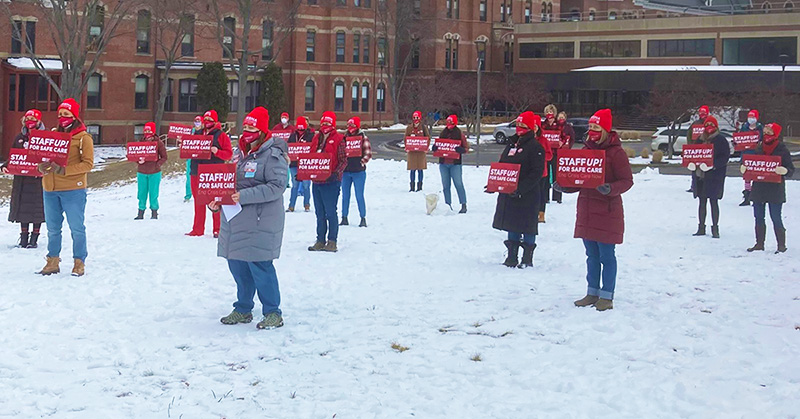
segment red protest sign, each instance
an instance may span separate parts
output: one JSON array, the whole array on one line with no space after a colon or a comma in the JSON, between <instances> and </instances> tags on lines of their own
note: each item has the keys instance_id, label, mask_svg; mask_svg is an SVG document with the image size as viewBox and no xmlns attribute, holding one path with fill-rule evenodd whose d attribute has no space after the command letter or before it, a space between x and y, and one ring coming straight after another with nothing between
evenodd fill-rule
<instances>
[{"instance_id":1,"label":"red protest sign","mask_svg":"<svg viewBox=\"0 0 800 419\"><path fill-rule=\"evenodd\" d=\"M157 152L158 146L157 142L151 141L145 142L129 142L126 146L127 149L126 153L128 161L137 162L141 159L145 161L158 161L158 154Z\"/></svg>"},{"instance_id":2,"label":"red protest sign","mask_svg":"<svg viewBox=\"0 0 800 419\"><path fill-rule=\"evenodd\" d=\"M781 165L781 156L756 155L746 154L742 158L742 163L747 169L743 175L744 180L748 180L758 182L781 183L783 177L776 173L775 169Z\"/></svg>"},{"instance_id":3,"label":"red protest sign","mask_svg":"<svg viewBox=\"0 0 800 419\"><path fill-rule=\"evenodd\" d=\"M179 139L185 136L192 135L192 127L187 126L179 124L170 124L167 135L168 139Z\"/></svg>"},{"instance_id":4,"label":"red protest sign","mask_svg":"<svg viewBox=\"0 0 800 419\"><path fill-rule=\"evenodd\" d=\"M462 155L454 150L462 145L461 140L457 140L445 139L437 138L434 143L437 148L438 149L434 152L434 156L443 158L456 159L460 159Z\"/></svg>"},{"instance_id":5,"label":"red protest sign","mask_svg":"<svg viewBox=\"0 0 800 419\"><path fill-rule=\"evenodd\" d=\"M185 159L194 159L207 160L211 158L211 148L213 140L213 136L203 135L183 135L180 148L180 158Z\"/></svg>"},{"instance_id":6,"label":"red protest sign","mask_svg":"<svg viewBox=\"0 0 800 419\"><path fill-rule=\"evenodd\" d=\"M205 204L214 201L224 205L233 205L234 203L231 197L232 194L236 193L236 164L202 164L198 166L198 179L199 177L198 191L196 199Z\"/></svg>"},{"instance_id":7,"label":"red protest sign","mask_svg":"<svg viewBox=\"0 0 800 419\"><path fill-rule=\"evenodd\" d=\"M509 194L513 193L518 189L518 185L521 166L519 164L499 163L492 163L489 172L487 187L487 192L497 192Z\"/></svg>"},{"instance_id":8,"label":"red protest sign","mask_svg":"<svg viewBox=\"0 0 800 419\"><path fill-rule=\"evenodd\" d=\"M359 157L362 155L362 151L363 137L361 136L354 136L350 137L345 137L346 143L346 153L347 157Z\"/></svg>"},{"instance_id":9,"label":"red protest sign","mask_svg":"<svg viewBox=\"0 0 800 419\"><path fill-rule=\"evenodd\" d=\"M298 180L309 180L324 181L331 175L332 169L332 162L331 155L327 153L310 153L298 156Z\"/></svg>"},{"instance_id":10,"label":"red protest sign","mask_svg":"<svg viewBox=\"0 0 800 419\"><path fill-rule=\"evenodd\" d=\"M713 144L697 144L691 145L687 144L682 147L682 166L687 167L689 163L694 163L697 165L704 163L709 166L713 166Z\"/></svg>"},{"instance_id":11,"label":"red protest sign","mask_svg":"<svg viewBox=\"0 0 800 419\"><path fill-rule=\"evenodd\" d=\"M544 138L547 140L551 148L559 148L561 145L561 135L560 131L552 130L544 130L543 133Z\"/></svg>"},{"instance_id":12,"label":"red protest sign","mask_svg":"<svg viewBox=\"0 0 800 419\"><path fill-rule=\"evenodd\" d=\"M559 184L564 187L591 188L595 188L605 182L605 150L575 149L559 150L558 157L556 179Z\"/></svg>"},{"instance_id":13,"label":"red protest sign","mask_svg":"<svg viewBox=\"0 0 800 419\"><path fill-rule=\"evenodd\" d=\"M28 148L28 159L37 163L51 161L61 166L67 166L69 150L72 136L68 133L49 131L31 130L29 135Z\"/></svg>"},{"instance_id":14,"label":"red protest sign","mask_svg":"<svg viewBox=\"0 0 800 419\"><path fill-rule=\"evenodd\" d=\"M734 150L739 151L752 150L757 148L759 140L759 133L756 131L749 131L743 132L733 133Z\"/></svg>"},{"instance_id":15,"label":"red protest sign","mask_svg":"<svg viewBox=\"0 0 800 419\"><path fill-rule=\"evenodd\" d=\"M272 131L272 137L277 139L281 139L285 141L288 141L289 137L291 136L292 132L291 130L279 130L277 131Z\"/></svg>"},{"instance_id":16,"label":"red protest sign","mask_svg":"<svg viewBox=\"0 0 800 419\"><path fill-rule=\"evenodd\" d=\"M427 151L430 147L430 137L414 136L406 136L405 139L405 151Z\"/></svg>"},{"instance_id":17,"label":"red protest sign","mask_svg":"<svg viewBox=\"0 0 800 419\"><path fill-rule=\"evenodd\" d=\"M7 168L8 174L21 176L40 177L43 175L37 170L38 163L28 159L29 155L29 151L26 149L11 148L9 152L9 158Z\"/></svg>"},{"instance_id":18,"label":"red protest sign","mask_svg":"<svg viewBox=\"0 0 800 419\"><path fill-rule=\"evenodd\" d=\"M691 128L691 141L696 142L704 132L704 125L693 125Z\"/></svg>"},{"instance_id":19,"label":"red protest sign","mask_svg":"<svg viewBox=\"0 0 800 419\"><path fill-rule=\"evenodd\" d=\"M288 143L288 153L291 161L298 161L299 156L303 154L307 154L311 153L311 149L312 145L311 143Z\"/></svg>"}]
</instances>

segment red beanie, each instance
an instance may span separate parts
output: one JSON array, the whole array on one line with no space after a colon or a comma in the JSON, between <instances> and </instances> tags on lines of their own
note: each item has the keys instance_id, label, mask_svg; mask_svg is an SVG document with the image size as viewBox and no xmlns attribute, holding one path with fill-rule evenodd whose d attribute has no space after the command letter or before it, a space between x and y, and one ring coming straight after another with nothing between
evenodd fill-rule
<instances>
[{"instance_id":1,"label":"red beanie","mask_svg":"<svg viewBox=\"0 0 800 419\"><path fill-rule=\"evenodd\" d=\"M361 128L361 122L360 117L354 116L348 120L348 125L352 124L355 125L356 128L359 129Z\"/></svg>"},{"instance_id":2,"label":"red beanie","mask_svg":"<svg viewBox=\"0 0 800 419\"><path fill-rule=\"evenodd\" d=\"M419 111L415 111L412 116L412 119L422 119L422 113Z\"/></svg>"},{"instance_id":3,"label":"red beanie","mask_svg":"<svg viewBox=\"0 0 800 419\"><path fill-rule=\"evenodd\" d=\"M541 127L541 118L533 113L532 111L526 111L519 115L516 121L525 124L529 129L533 130L537 127Z\"/></svg>"},{"instance_id":4,"label":"red beanie","mask_svg":"<svg viewBox=\"0 0 800 419\"><path fill-rule=\"evenodd\" d=\"M457 125L458 123L458 119L457 115L453 114L447 117L447 119L448 123L452 123L453 125Z\"/></svg>"},{"instance_id":5,"label":"red beanie","mask_svg":"<svg viewBox=\"0 0 800 419\"><path fill-rule=\"evenodd\" d=\"M751 109L748 114L748 118L750 117L754 117L757 119L759 119L759 114L758 110L754 109Z\"/></svg>"},{"instance_id":6,"label":"red beanie","mask_svg":"<svg viewBox=\"0 0 800 419\"><path fill-rule=\"evenodd\" d=\"M604 131L609 132L612 130L612 115L610 109L600 109L590 118L589 123L599 125Z\"/></svg>"},{"instance_id":7,"label":"red beanie","mask_svg":"<svg viewBox=\"0 0 800 419\"><path fill-rule=\"evenodd\" d=\"M717 119L713 116L709 116L705 119L704 124L704 125L709 123L709 122L713 123L714 126L718 128L719 127Z\"/></svg>"},{"instance_id":8,"label":"red beanie","mask_svg":"<svg viewBox=\"0 0 800 419\"><path fill-rule=\"evenodd\" d=\"M286 118L288 121L289 117L289 114L287 112L283 112L280 116L280 118Z\"/></svg>"},{"instance_id":9,"label":"red beanie","mask_svg":"<svg viewBox=\"0 0 800 419\"><path fill-rule=\"evenodd\" d=\"M264 133L269 133L269 114L267 109L263 107L255 107L245 118L243 124L248 125L254 126L259 130Z\"/></svg>"},{"instance_id":10,"label":"red beanie","mask_svg":"<svg viewBox=\"0 0 800 419\"><path fill-rule=\"evenodd\" d=\"M155 135L156 131L156 126L154 122L149 122L144 125L143 133L146 135L150 134L151 135Z\"/></svg>"},{"instance_id":11,"label":"red beanie","mask_svg":"<svg viewBox=\"0 0 800 419\"><path fill-rule=\"evenodd\" d=\"M296 121L295 125L298 130L304 130L308 128L308 123L307 118L303 116L299 116Z\"/></svg>"},{"instance_id":12,"label":"red beanie","mask_svg":"<svg viewBox=\"0 0 800 419\"><path fill-rule=\"evenodd\" d=\"M203 118L201 115L197 115L194 119L196 121L202 122Z\"/></svg>"},{"instance_id":13,"label":"red beanie","mask_svg":"<svg viewBox=\"0 0 800 419\"><path fill-rule=\"evenodd\" d=\"M72 98L68 98L59 105L58 109L65 109L71 112L76 119L80 119L80 112L81 108L77 101Z\"/></svg>"},{"instance_id":14,"label":"red beanie","mask_svg":"<svg viewBox=\"0 0 800 419\"><path fill-rule=\"evenodd\" d=\"M710 114L710 110L708 106L704 105L702 106L700 106L698 110L698 114L703 114L704 112L706 116Z\"/></svg>"},{"instance_id":15,"label":"red beanie","mask_svg":"<svg viewBox=\"0 0 800 419\"><path fill-rule=\"evenodd\" d=\"M321 125L328 123L335 128L336 126L336 117L335 113L330 111L325 111L327 112L324 112L321 119L320 124Z\"/></svg>"},{"instance_id":16,"label":"red beanie","mask_svg":"<svg viewBox=\"0 0 800 419\"><path fill-rule=\"evenodd\" d=\"M218 123L219 122L218 117L218 115L216 111L212 109L213 110L209 110L204 113L203 118L210 118L216 123Z\"/></svg>"},{"instance_id":17,"label":"red beanie","mask_svg":"<svg viewBox=\"0 0 800 419\"><path fill-rule=\"evenodd\" d=\"M36 109L30 109L25 113L25 117L34 117L36 120L41 121L42 117L41 111L40 111Z\"/></svg>"},{"instance_id":18,"label":"red beanie","mask_svg":"<svg viewBox=\"0 0 800 419\"><path fill-rule=\"evenodd\" d=\"M772 129L773 133L776 137L781 135L782 130L782 126L777 123L771 123L769 124L768 124L764 127L769 127Z\"/></svg>"}]
</instances>

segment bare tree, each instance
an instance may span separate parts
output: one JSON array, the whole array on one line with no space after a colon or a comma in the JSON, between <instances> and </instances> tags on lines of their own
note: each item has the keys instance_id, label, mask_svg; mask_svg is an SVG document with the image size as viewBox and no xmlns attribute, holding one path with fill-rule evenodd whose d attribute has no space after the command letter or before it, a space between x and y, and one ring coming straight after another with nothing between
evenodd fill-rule
<instances>
[{"instance_id":1,"label":"bare tree","mask_svg":"<svg viewBox=\"0 0 800 419\"><path fill-rule=\"evenodd\" d=\"M549 98L549 94L543 87L545 84L541 77L533 74L515 74L503 74L495 81L496 87L494 90L503 92L502 96L506 103L516 111L521 113L528 110L535 111L542 109L548 102Z\"/></svg>"},{"instance_id":2,"label":"bare tree","mask_svg":"<svg viewBox=\"0 0 800 419\"><path fill-rule=\"evenodd\" d=\"M140 0L111 0L103 2L99 0L31 0L27 2L37 8L37 15L46 25L45 32L49 34L62 63L60 83L56 83L50 74L47 67L27 42L23 42L23 54L32 61L37 71L53 88L62 100L70 97L79 99L88 82L89 77L93 75L109 43L120 34L119 28L129 13L140 4ZM14 18L13 3L0 0L0 8L14 28ZM21 38L21 34L13 33L17 38Z\"/></svg>"}]
</instances>

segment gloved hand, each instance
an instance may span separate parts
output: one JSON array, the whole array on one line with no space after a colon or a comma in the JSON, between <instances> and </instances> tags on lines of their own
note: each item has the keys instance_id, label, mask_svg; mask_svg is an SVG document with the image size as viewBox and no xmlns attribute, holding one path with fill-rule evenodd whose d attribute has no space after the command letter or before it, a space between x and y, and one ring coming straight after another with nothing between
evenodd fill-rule
<instances>
[{"instance_id":1,"label":"gloved hand","mask_svg":"<svg viewBox=\"0 0 800 419\"><path fill-rule=\"evenodd\" d=\"M552 184L552 188L558 192L563 193L565 192L563 188L557 183L559 182L555 182Z\"/></svg>"},{"instance_id":2,"label":"gloved hand","mask_svg":"<svg viewBox=\"0 0 800 419\"><path fill-rule=\"evenodd\" d=\"M438 151L438 146L434 144L431 148L431 150L435 152Z\"/></svg>"},{"instance_id":3,"label":"gloved hand","mask_svg":"<svg viewBox=\"0 0 800 419\"><path fill-rule=\"evenodd\" d=\"M775 173L782 176L788 174L788 170L787 168L782 166L779 166L775 168Z\"/></svg>"},{"instance_id":4,"label":"gloved hand","mask_svg":"<svg viewBox=\"0 0 800 419\"><path fill-rule=\"evenodd\" d=\"M484 193L491 194L495 193L493 192L488 191L488 185L485 185L484 188Z\"/></svg>"},{"instance_id":5,"label":"gloved hand","mask_svg":"<svg viewBox=\"0 0 800 419\"><path fill-rule=\"evenodd\" d=\"M687 169L691 171L695 171L697 169L697 165L695 163L691 162L687 164Z\"/></svg>"},{"instance_id":6,"label":"gloved hand","mask_svg":"<svg viewBox=\"0 0 800 419\"><path fill-rule=\"evenodd\" d=\"M462 154L466 153L467 150L463 147L459 146L460 147L456 147L455 150L457 153Z\"/></svg>"},{"instance_id":7,"label":"gloved hand","mask_svg":"<svg viewBox=\"0 0 800 419\"><path fill-rule=\"evenodd\" d=\"M521 199L523 198L522 194L518 191L516 191L511 194L510 193L510 198L515 199Z\"/></svg>"},{"instance_id":8,"label":"gloved hand","mask_svg":"<svg viewBox=\"0 0 800 419\"><path fill-rule=\"evenodd\" d=\"M608 195L611 191L611 187L607 182L596 187L596 190L602 194L604 195Z\"/></svg>"},{"instance_id":9,"label":"gloved hand","mask_svg":"<svg viewBox=\"0 0 800 419\"><path fill-rule=\"evenodd\" d=\"M746 170L747 172L747 167L745 165L741 165L740 168L740 172L741 174L745 174ZM777 168L776 169L777 171Z\"/></svg>"},{"instance_id":10,"label":"gloved hand","mask_svg":"<svg viewBox=\"0 0 800 419\"><path fill-rule=\"evenodd\" d=\"M713 169L713 166L709 166L705 163L701 163L699 166L700 170L704 171L705 172L709 171Z\"/></svg>"},{"instance_id":11,"label":"gloved hand","mask_svg":"<svg viewBox=\"0 0 800 419\"><path fill-rule=\"evenodd\" d=\"M145 164L145 159L142 157L140 157L138 163L139 164Z\"/></svg>"},{"instance_id":12,"label":"gloved hand","mask_svg":"<svg viewBox=\"0 0 800 419\"><path fill-rule=\"evenodd\" d=\"M42 162L37 165L37 170L42 174L48 174L52 171L52 167L53 163L51 162Z\"/></svg>"}]
</instances>

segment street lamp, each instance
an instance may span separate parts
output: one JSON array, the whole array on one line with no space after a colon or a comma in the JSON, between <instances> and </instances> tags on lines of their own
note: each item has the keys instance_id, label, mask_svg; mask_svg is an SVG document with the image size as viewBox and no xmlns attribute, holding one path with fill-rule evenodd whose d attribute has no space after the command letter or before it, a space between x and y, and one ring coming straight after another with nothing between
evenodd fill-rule
<instances>
[{"instance_id":1,"label":"street lamp","mask_svg":"<svg viewBox=\"0 0 800 419\"><path fill-rule=\"evenodd\" d=\"M481 79L482 67L485 60L486 44L487 40L483 38L479 38L475 41L477 54L477 99L476 132L476 146L477 150L476 159L476 166L480 166L480 147L481 125Z\"/></svg>"},{"instance_id":2,"label":"street lamp","mask_svg":"<svg viewBox=\"0 0 800 419\"><path fill-rule=\"evenodd\" d=\"M789 58L790 58L788 54L781 54L778 56L780 65L782 66L781 81L781 111L782 122L787 125L786 114L786 100L785 75L785 71L787 64Z\"/></svg>"}]
</instances>

